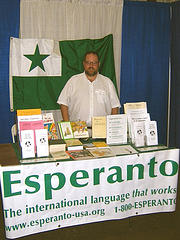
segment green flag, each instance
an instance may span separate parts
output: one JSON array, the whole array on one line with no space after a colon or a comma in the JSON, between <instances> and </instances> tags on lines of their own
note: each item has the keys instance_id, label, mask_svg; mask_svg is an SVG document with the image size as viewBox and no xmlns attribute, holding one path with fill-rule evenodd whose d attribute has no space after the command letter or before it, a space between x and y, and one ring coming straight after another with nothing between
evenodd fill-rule
<instances>
[{"instance_id":1,"label":"green flag","mask_svg":"<svg viewBox=\"0 0 180 240\"><path fill-rule=\"evenodd\" d=\"M87 51L94 51L98 52L100 59L100 67L99 72L112 80L117 90L114 64L113 43L113 35L109 35L101 39L90 39L76 40L60 41L57 46L51 39L50 48L48 44L49 40L15 39L18 44L11 44L11 61L10 61L12 80L12 96L13 94L11 108L15 110L19 109L34 108L40 108L43 110L52 110L59 109L59 106L56 102L61 91L68 80L72 75L80 73L84 71L82 63L84 55Z\"/></svg>"}]
</instances>

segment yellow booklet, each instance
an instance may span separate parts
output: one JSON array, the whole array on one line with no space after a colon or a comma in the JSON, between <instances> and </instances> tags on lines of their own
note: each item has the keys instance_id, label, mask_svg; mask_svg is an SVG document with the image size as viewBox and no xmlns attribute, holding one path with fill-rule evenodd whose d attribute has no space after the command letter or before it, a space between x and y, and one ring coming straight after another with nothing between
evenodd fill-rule
<instances>
[{"instance_id":1,"label":"yellow booklet","mask_svg":"<svg viewBox=\"0 0 180 240\"><path fill-rule=\"evenodd\" d=\"M36 115L40 115L41 113L41 109L24 109L20 110L17 110L17 116L21 116Z\"/></svg>"},{"instance_id":2,"label":"yellow booklet","mask_svg":"<svg viewBox=\"0 0 180 240\"><path fill-rule=\"evenodd\" d=\"M92 138L106 138L106 116L99 116L97 117L92 117Z\"/></svg>"}]
</instances>

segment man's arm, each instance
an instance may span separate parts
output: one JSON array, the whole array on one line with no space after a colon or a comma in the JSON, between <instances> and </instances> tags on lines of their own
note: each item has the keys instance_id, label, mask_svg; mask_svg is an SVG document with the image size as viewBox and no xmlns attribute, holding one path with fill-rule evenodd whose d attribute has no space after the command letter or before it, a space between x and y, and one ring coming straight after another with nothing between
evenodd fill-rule
<instances>
[{"instance_id":1,"label":"man's arm","mask_svg":"<svg viewBox=\"0 0 180 240\"><path fill-rule=\"evenodd\" d=\"M62 117L64 121L69 121L69 115L68 110L68 106L61 104L60 106Z\"/></svg>"},{"instance_id":2,"label":"man's arm","mask_svg":"<svg viewBox=\"0 0 180 240\"><path fill-rule=\"evenodd\" d=\"M119 110L119 108L117 106L116 108L112 108L111 112L111 116L112 115L118 114Z\"/></svg>"}]
</instances>

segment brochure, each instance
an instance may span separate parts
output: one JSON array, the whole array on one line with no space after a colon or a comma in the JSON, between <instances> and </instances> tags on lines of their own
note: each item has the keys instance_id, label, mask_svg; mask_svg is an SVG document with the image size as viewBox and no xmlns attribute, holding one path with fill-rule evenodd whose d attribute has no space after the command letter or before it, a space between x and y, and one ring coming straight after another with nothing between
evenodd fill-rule
<instances>
[{"instance_id":1,"label":"brochure","mask_svg":"<svg viewBox=\"0 0 180 240\"><path fill-rule=\"evenodd\" d=\"M157 126L157 122L155 121L148 121L146 122L145 123L146 142L146 145L149 146L154 145L158 145L158 139Z\"/></svg>"},{"instance_id":2,"label":"brochure","mask_svg":"<svg viewBox=\"0 0 180 240\"><path fill-rule=\"evenodd\" d=\"M107 144L111 145L116 144L123 144L127 143L127 115L125 114L119 114L115 115L108 115L107 118L107 138L106 140Z\"/></svg>"},{"instance_id":3,"label":"brochure","mask_svg":"<svg viewBox=\"0 0 180 240\"><path fill-rule=\"evenodd\" d=\"M106 116L101 116L103 117L98 116L100 117L92 117L92 138L106 138Z\"/></svg>"},{"instance_id":4,"label":"brochure","mask_svg":"<svg viewBox=\"0 0 180 240\"><path fill-rule=\"evenodd\" d=\"M36 130L35 131L36 140L37 152L37 157L42 157L49 156L49 151L48 138L48 134L47 129L38 129Z\"/></svg>"},{"instance_id":5,"label":"brochure","mask_svg":"<svg viewBox=\"0 0 180 240\"><path fill-rule=\"evenodd\" d=\"M35 157L35 147L34 138L34 134L33 130L24 130L22 131L21 132L21 146L22 154L22 158L31 158Z\"/></svg>"}]
</instances>

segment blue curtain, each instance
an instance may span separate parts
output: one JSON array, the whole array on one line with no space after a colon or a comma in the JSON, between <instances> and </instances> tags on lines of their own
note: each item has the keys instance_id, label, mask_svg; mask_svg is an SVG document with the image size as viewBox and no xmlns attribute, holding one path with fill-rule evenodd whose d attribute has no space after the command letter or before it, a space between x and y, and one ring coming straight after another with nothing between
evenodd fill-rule
<instances>
[{"instance_id":1,"label":"blue curtain","mask_svg":"<svg viewBox=\"0 0 180 240\"><path fill-rule=\"evenodd\" d=\"M146 101L148 110L152 120L156 120L158 125L159 143L166 144L167 130L168 95L169 67L170 36L170 5L162 3L138 2L130 2L128 1L124 3L122 27L122 51L121 68L120 91L121 104L128 102L133 102Z\"/></svg>"},{"instance_id":2,"label":"blue curtain","mask_svg":"<svg viewBox=\"0 0 180 240\"><path fill-rule=\"evenodd\" d=\"M10 113L9 96L9 47L10 37L18 37L19 35L19 24L20 0L1 0L0 3L0 127L0 143L6 143L11 142L11 127L13 124L15 119L14 113Z\"/></svg>"},{"instance_id":3,"label":"blue curtain","mask_svg":"<svg viewBox=\"0 0 180 240\"><path fill-rule=\"evenodd\" d=\"M180 24L179 26L180 20L180 2L176 2L172 4L172 19L171 30L172 28L171 35L171 95L171 105L170 124L170 146L172 146L180 148Z\"/></svg>"}]
</instances>

